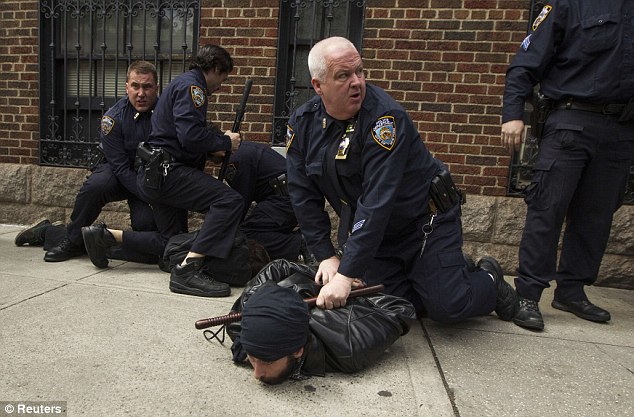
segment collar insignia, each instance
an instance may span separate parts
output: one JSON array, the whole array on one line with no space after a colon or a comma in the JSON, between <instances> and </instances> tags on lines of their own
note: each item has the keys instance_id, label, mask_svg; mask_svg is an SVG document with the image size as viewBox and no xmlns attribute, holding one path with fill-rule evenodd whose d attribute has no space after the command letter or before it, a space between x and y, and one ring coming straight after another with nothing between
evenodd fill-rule
<instances>
[{"instance_id":1,"label":"collar insignia","mask_svg":"<svg viewBox=\"0 0 634 417\"><path fill-rule=\"evenodd\" d=\"M198 108L205 104L206 96L206 95L203 89L197 86L193 85L191 87L191 96L194 104L196 108Z\"/></svg>"},{"instance_id":2,"label":"collar insignia","mask_svg":"<svg viewBox=\"0 0 634 417\"><path fill-rule=\"evenodd\" d=\"M115 121L109 116L103 116L101 122L101 128L102 132L104 135L108 135L114 126L115 125Z\"/></svg>"},{"instance_id":3,"label":"collar insignia","mask_svg":"<svg viewBox=\"0 0 634 417\"><path fill-rule=\"evenodd\" d=\"M372 130L372 134L373 138L379 145L388 150L392 149L395 143L396 131L394 117L392 116L383 116L377 120Z\"/></svg>"},{"instance_id":4,"label":"collar insignia","mask_svg":"<svg viewBox=\"0 0 634 417\"><path fill-rule=\"evenodd\" d=\"M532 25L532 30L535 31L540 24L544 21L552 9L552 5L546 5L541 11L540 13L534 21Z\"/></svg>"}]
</instances>

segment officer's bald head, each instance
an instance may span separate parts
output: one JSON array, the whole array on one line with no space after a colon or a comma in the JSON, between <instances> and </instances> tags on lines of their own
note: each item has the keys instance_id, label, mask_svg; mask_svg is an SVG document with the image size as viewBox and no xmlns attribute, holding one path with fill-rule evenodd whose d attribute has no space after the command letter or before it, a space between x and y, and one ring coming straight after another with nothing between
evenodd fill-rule
<instances>
[{"instance_id":1,"label":"officer's bald head","mask_svg":"<svg viewBox=\"0 0 634 417\"><path fill-rule=\"evenodd\" d=\"M329 57L339 54L348 50L353 50L359 53L353 43L344 37L331 37L322 40L315 44L311 50L308 57L308 65L311 78L317 79L323 81L328 71L328 61Z\"/></svg>"}]
</instances>

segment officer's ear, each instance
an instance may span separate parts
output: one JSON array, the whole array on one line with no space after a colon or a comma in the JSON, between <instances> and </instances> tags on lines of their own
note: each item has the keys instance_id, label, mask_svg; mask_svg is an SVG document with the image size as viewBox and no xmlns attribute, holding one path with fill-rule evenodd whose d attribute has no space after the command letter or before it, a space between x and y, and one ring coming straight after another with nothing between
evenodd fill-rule
<instances>
[{"instance_id":1,"label":"officer's ear","mask_svg":"<svg viewBox=\"0 0 634 417\"><path fill-rule=\"evenodd\" d=\"M322 95L321 84L321 82L317 79L316 78L312 78L311 81L311 83L313 87L315 92L320 96Z\"/></svg>"}]
</instances>

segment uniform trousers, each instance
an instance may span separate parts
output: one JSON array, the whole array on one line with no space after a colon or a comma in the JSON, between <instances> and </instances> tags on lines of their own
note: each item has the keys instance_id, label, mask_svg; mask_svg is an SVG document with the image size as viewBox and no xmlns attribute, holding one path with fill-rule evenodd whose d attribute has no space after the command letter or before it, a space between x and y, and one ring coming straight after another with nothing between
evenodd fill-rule
<instances>
[{"instance_id":1,"label":"uniform trousers","mask_svg":"<svg viewBox=\"0 0 634 417\"><path fill-rule=\"evenodd\" d=\"M634 138L634 121L619 123L616 116L576 110L558 109L552 111L546 123L533 173L532 182L527 188L525 197L527 212L523 234L520 246L518 275L515 281L518 294L528 299L539 301L543 290L549 286L550 281L556 281L555 298L562 301L587 300L583 287L595 282L609 236L614 213L622 204L630 168ZM558 269L557 264L558 244L565 219L565 226Z\"/></svg>"},{"instance_id":2,"label":"uniform trousers","mask_svg":"<svg viewBox=\"0 0 634 417\"><path fill-rule=\"evenodd\" d=\"M424 237L423 226L429 222L429 215L422 218L402 233L384 239L363 278L368 285L384 284L386 293L402 297L413 303L419 315L426 312L428 317L436 321L449 323L458 321L471 317L489 314L494 310L496 303L496 291L494 281L488 273L483 271L468 271L462 251L462 230L460 205L456 205L445 213L438 214L432 223L433 231L429 234L422 255L421 251Z\"/></svg>"},{"instance_id":3,"label":"uniform trousers","mask_svg":"<svg viewBox=\"0 0 634 417\"><path fill-rule=\"evenodd\" d=\"M255 240L263 246L267 251L271 259L285 259L293 261L297 260L299 255L302 237L300 233L296 230L298 223L288 196L270 196L259 202L248 214L241 226L241 228L249 238Z\"/></svg>"},{"instance_id":4,"label":"uniform trousers","mask_svg":"<svg viewBox=\"0 0 634 417\"><path fill-rule=\"evenodd\" d=\"M209 256L225 259L232 249L243 211L243 199L237 192L215 178L198 169L176 163L169 171L161 188L157 190L149 188L144 185L144 169L139 170L137 182L141 195L152 205L158 230L165 246L171 236L188 232L183 228L182 215L182 209L198 212L205 213L205 218L197 237L192 246L191 251Z\"/></svg>"},{"instance_id":5,"label":"uniform trousers","mask_svg":"<svg viewBox=\"0 0 634 417\"><path fill-rule=\"evenodd\" d=\"M149 204L139 198L122 185L107 163L101 163L95 167L82 186L77 196L66 232L68 238L73 244L82 245L83 239L81 232L82 227L92 225L97 219L105 205L111 202L126 200L129 206L132 231L127 233L134 236L129 243L125 243L116 258L138 262L149 262L153 257L148 258L148 254L161 253L161 242L158 235L154 233L149 233L157 230L152 209Z\"/></svg>"}]
</instances>

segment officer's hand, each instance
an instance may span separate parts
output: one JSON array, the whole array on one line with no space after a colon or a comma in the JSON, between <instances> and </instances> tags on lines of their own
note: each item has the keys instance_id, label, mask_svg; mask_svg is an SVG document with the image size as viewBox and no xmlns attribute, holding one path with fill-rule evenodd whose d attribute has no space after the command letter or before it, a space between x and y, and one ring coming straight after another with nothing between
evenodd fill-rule
<instances>
[{"instance_id":1,"label":"officer's hand","mask_svg":"<svg viewBox=\"0 0 634 417\"><path fill-rule=\"evenodd\" d=\"M321 308L330 309L342 307L346 304L346 301L350 293L352 284L354 280L341 274L337 273L329 282L329 283L323 286L319 293L316 303L317 307Z\"/></svg>"},{"instance_id":2,"label":"officer's hand","mask_svg":"<svg viewBox=\"0 0 634 417\"><path fill-rule=\"evenodd\" d=\"M315 283L320 284L326 285L336 274L340 263L339 257L333 256L320 262L317 273L315 277Z\"/></svg>"},{"instance_id":3,"label":"officer's hand","mask_svg":"<svg viewBox=\"0 0 634 417\"><path fill-rule=\"evenodd\" d=\"M518 150L524 138L524 122L521 120L512 120L502 124L502 142L505 147L507 147L509 154L512 154L514 150Z\"/></svg>"},{"instance_id":4,"label":"officer's hand","mask_svg":"<svg viewBox=\"0 0 634 417\"><path fill-rule=\"evenodd\" d=\"M241 143L241 137L240 133L232 132L228 130L225 133L225 135L229 136L231 140L231 149L233 152L237 151Z\"/></svg>"}]
</instances>

